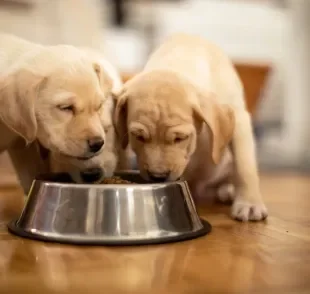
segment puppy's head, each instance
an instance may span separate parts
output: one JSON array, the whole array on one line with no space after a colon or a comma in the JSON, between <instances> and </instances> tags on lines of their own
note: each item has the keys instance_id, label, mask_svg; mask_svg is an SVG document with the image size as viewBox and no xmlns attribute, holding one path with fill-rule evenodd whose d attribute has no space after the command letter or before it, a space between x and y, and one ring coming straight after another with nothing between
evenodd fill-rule
<instances>
[{"instance_id":1,"label":"puppy's head","mask_svg":"<svg viewBox=\"0 0 310 294\"><path fill-rule=\"evenodd\" d=\"M205 126L209 131L211 157L216 165L220 160L224 149L232 137L234 125L234 118L232 110L227 106L218 104L211 94L205 97L194 87L185 80L172 73L156 71L142 74L127 82L118 98L115 113L115 125L124 149L129 142L136 155L140 171L144 178L154 181L172 181L178 179L183 173L196 149L198 135ZM207 154L201 154L203 162Z\"/></svg>"},{"instance_id":2,"label":"puppy's head","mask_svg":"<svg viewBox=\"0 0 310 294\"><path fill-rule=\"evenodd\" d=\"M5 124L28 142L38 139L43 146L53 152L79 159L87 159L101 152L105 141L105 133L100 118L105 102L111 91L112 83L99 63L91 59L82 51L70 46L54 46L41 49L19 62L7 72L2 74L0 78L0 117Z\"/></svg>"},{"instance_id":3,"label":"puppy's head","mask_svg":"<svg viewBox=\"0 0 310 294\"><path fill-rule=\"evenodd\" d=\"M105 133L105 144L101 153L87 160L81 160L63 155L57 152L50 152L49 157L50 168L52 172L64 172L69 174L76 183L89 183L100 182L103 177L111 177L116 169L118 159L117 146L115 131L112 119L112 115L114 104L112 98L109 98L105 105L101 115L101 120Z\"/></svg>"}]
</instances>

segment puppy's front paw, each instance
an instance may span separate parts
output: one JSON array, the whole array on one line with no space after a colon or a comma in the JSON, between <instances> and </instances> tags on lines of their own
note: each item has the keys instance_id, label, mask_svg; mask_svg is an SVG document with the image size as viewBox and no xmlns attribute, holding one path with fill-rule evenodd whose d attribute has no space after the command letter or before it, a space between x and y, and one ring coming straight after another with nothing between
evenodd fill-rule
<instances>
[{"instance_id":1,"label":"puppy's front paw","mask_svg":"<svg viewBox=\"0 0 310 294\"><path fill-rule=\"evenodd\" d=\"M236 195L235 186L231 183L226 183L221 185L220 185L216 192L217 193L217 197L219 201L226 204L227 203L232 203L234 200Z\"/></svg>"},{"instance_id":2,"label":"puppy's front paw","mask_svg":"<svg viewBox=\"0 0 310 294\"><path fill-rule=\"evenodd\" d=\"M245 222L250 221L260 221L266 219L268 215L268 212L266 207L263 202L254 203L247 200L241 199L236 199L232 207L232 217L237 220Z\"/></svg>"}]
</instances>

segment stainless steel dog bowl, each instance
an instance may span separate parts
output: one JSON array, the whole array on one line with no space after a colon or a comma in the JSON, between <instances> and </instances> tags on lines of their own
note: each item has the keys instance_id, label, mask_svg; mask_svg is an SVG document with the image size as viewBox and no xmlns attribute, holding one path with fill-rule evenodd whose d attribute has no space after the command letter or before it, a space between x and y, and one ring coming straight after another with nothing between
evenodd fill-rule
<instances>
[{"instance_id":1,"label":"stainless steel dog bowl","mask_svg":"<svg viewBox=\"0 0 310 294\"><path fill-rule=\"evenodd\" d=\"M131 245L173 242L190 239L205 235L211 231L211 225L198 217L187 183L182 181L152 184L144 183L138 172L121 172L119 176L137 184L74 184L69 177L63 174L55 174L42 176L35 180L29 193L28 198L22 213L18 219L9 224L9 231L19 236L38 240L65 243L91 245Z\"/></svg>"}]
</instances>

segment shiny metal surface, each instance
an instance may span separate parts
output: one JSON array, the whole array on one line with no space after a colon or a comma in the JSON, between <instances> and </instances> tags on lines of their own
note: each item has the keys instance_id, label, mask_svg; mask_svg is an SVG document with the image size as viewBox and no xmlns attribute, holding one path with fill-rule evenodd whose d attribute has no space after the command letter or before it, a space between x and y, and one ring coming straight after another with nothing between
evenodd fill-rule
<instances>
[{"instance_id":1,"label":"shiny metal surface","mask_svg":"<svg viewBox=\"0 0 310 294\"><path fill-rule=\"evenodd\" d=\"M109 244L114 245L158 243L192 238L208 233L210 229L208 223L201 221L198 216L186 182L181 181L177 182L157 184L145 184L136 172L124 172L119 174L122 178L139 184L104 185L92 184L73 184L61 175L55 175L36 180L33 184L23 211L19 219L8 226L12 232L21 236L49 241L88 244Z\"/></svg>"}]
</instances>

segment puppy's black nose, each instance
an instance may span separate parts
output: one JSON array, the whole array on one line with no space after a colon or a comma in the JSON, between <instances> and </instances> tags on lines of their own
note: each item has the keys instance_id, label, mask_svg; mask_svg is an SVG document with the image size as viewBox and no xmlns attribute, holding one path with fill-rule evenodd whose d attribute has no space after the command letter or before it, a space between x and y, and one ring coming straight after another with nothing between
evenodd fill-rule
<instances>
[{"instance_id":1,"label":"puppy's black nose","mask_svg":"<svg viewBox=\"0 0 310 294\"><path fill-rule=\"evenodd\" d=\"M95 153L99 151L100 151L100 150L104 144L104 140L100 137L96 137L89 139L88 142L89 151L93 153Z\"/></svg>"},{"instance_id":2,"label":"puppy's black nose","mask_svg":"<svg viewBox=\"0 0 310 294\"><path fill-rule=\"evenodd\" d=\"M85 183L92 183L100 180L103 176L103 171L101 168L97 168L98 167L94 168L89 168L82 171L80 173L82 180Z\"/></svg>"},{"instance_id":3,"label":"puppy's black nose","mask_svg":"<svg viewBox=\"0 0 310 294\"><path fill-rule=\"evenodd\" d=\"M168 180L170 173L171 172L159 173L155 173L148 171L148 175L151 181L154 182L158 183L161 182L166 182Z\"/></svg>"}]
</instances>

